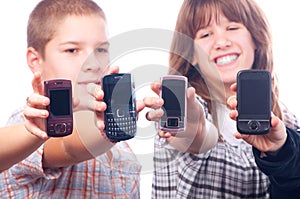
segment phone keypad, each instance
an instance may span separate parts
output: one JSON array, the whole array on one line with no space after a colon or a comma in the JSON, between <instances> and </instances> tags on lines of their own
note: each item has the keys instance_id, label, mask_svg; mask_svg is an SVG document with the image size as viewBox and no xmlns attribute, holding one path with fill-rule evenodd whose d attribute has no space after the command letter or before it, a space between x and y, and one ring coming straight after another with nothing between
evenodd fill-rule
<instances>
[{"instance_id":1,"label":"phone keypad","mask_svg":"<svg viewBox=\"0 0 300 199\"><path fill-rule=\"evenodd\" d=\"M71 122L59 122L55 123L49 123L47 127L47 132L49 136L52 136L57 137L67 135L71 133L73 129L73 123Z\"/></svg>"},{"instance_id":2,"label":"phone keypad","mask_svg":"<svg viewBox=\"0 0 300 199\"><path fill-rule=\"evenodd\" d=\"M118 139L122 140L122 137L134 137L136 133L136 118L131 116L119 117L113 117L113 115L107 115L108 118L107 119L106 133L110 136L118 137Z\"/></svg>"}]
</instances>

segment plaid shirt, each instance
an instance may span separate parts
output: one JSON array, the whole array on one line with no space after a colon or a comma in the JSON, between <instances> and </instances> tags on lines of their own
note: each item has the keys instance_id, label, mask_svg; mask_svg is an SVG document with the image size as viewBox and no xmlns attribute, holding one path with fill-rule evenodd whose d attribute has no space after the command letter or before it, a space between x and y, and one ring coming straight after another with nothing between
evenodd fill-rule
<instances>
[{"instance_id":1,"label":"plaid shirt","mask_svg":"<svg viewBox=\"0 0 300 199\"><path fill-rule=\"evenodd\" d=\"M256 164L252 151L252 147L243 141L237 146L235 146L225 140L220 139L215 147L203 154L182 153L169 146L165 139L160 139L157 137L155 141L154 165L155 169L153 179L152 198L159 199L179 199L186 198L191 199L195 198L199 199L234 198L259 198L266 199L270 197L269 192L269 180L267 176L260 171ZM210 119L206 106L203 100L199 99L205 110L207 118Z\"/></svg>"},{"instance_id":2,"label":"plaid shirt","mask_svg":"<svg viewBox=\"0 0 300 199\"><path fill-rule=\"evenodd\" d=\"M111 162L106 154L102 155L90 160L68 167L55 169L43 169L42 164L43 146L30 155L29 157L0 174L0 198L48 198L99 198L103 199L108 198L139 198L139 175L141 167L132 151L126 142L120 142L111 149L113 156ZM11 121L15 123L22 121L22 109L12 116Z\"/></svg>"}]
</instances>

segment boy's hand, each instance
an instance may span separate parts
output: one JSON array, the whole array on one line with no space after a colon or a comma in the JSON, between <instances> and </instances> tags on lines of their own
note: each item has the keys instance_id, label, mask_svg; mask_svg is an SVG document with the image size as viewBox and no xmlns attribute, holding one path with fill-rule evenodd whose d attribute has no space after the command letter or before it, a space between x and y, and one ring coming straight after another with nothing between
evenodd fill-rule
<instances>
[{"instance_id":1,"label":"boy's hand","mask_svg":"<svg viewBox=\"0 0 300 199\"><path fill-rule=\"evenodd\" d=\"M104 122L104 111L105 111L107 107L105 103L103 101L104 93L101 86L93 83L89 83L91 84L88 84L87 89L88 93L91 95L93 100L88 104L88 109L95 112L95 123L97 128L101 131L103 131L105 127ZM143 102L144 101L141 101L137 100L136 103L137 111L137 115L145 106ZM115 74L119 72L119 68L117 67L111 67L108 72L107 74Z\"/></svg>"},{"instance_id":2,"label":"boy's hand","mask_svg":"<svg viewBox=\"0 0 300 199\"><path fill-rule=\"evenodd\" d=\"M23 113L24 113L25 123L25 128L31 133L41 138L42 139L47 139L48 137L46 132L45 131L45 118L47 118L49 114L47 110L46 111L45 106L49 105L50 101L49 98L48 98L44 96L43 87L43 83L41 77L41 73L37 72L34 75L32 82L33 92L33 94L29 97L27 99L27 103Z\"/></svg>"},{"instance_id":3,"label":"boy's hand","mask_svg":"<svg viewBox=\"0 0 300 199\"><path fill-rule=\"evenodd\" d=\"M287 138L287 136L286 129L284 124L279 118L274 115L272 115L271 120L271 126L272 126L269 133L262 135L253 135L241 134L238 132L235 133L235 137L239 139L244 139L245 141L253 146L259 150L263 152L275 152L279 150L284 144ZM228 98L227 102L228 106L232 109L229 115L231 119L236 120L236 119L238 115L238 111L236 110L237 104L236 96L232 96ZM230 87L232 91L236 92L236 84L234 84Z\"/></svg>"},{"instance_id":4,"label":"boy's hand","mask_svg":"<svg viewBox=\"0 0 300 199\"><path fill-rule=\"evenodd\" d=\"M197 101L195 97L195 89L191 87L187 89L187 117L186 132L179 132L175 134L169 132L165 132L158 130L158 135L162 138L166 138L169 143L175 148L180 151L184 152L199 153L201 150L202 143L206 134L205 122L205 116L204 111L200 104ZM146 116L147 120L154 121L158 122L163 114L163 110L161 108L163 104L163 99L156 97L145 97L144 102L145 106L153 109L147 113ZM160 83L155 83L151 85L151 88L158 96L162 85Z\"/></svg>"}]
</instances>

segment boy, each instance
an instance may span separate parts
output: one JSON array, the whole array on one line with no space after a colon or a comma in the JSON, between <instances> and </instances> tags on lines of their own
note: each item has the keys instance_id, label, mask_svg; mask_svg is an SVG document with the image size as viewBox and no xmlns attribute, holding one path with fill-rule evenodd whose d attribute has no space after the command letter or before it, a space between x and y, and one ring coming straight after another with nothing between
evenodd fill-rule
<instances>
[{"instance_id":1,"label":"boy","mask_svg":"<svg viewBox=\"0 0 300 199\"><path fill-rule=\"evenodd\" d=\"M103 115L106 105L102 102L103 92L96 84L104 73L118 73L118 68L113 68L108 72L105 67L109 65L108 42L105 15L99 6L91 0L43 0L35 7L30 16L27 31L28 41L27 60L29 67L33 73L41 73L41 76L35 75L33 82L34 94L28 98L28 106L24 111L25 120L29 123L34 124L29 130L33 133L44 131L44 120L48 115L48 111L40 108L49 104L49 99L43 96L43 90L42 81L58 78L71 79L75 85L76 92L83 96L87 89L92 96L75 100L74 110L90 109L96 113L96 123L99 130L98 135L95 139L84 139L85 135L89 136L90 124L85 122L93 123L94 121L86 120L82 121L77 118L84 118L84 113L79 110L73 133L69 136L61 138L50 138L36 151L20 163L15 165L0 175L0 198L11 198L105 198L139 198L139 177L140 165L126 142L122 142L115 144L108 141L106 137L101 137L104 128ZM90 55L97 60L98 64L92 64L86 61ZM97 157L94 157L95 152L91 153L90 148L98 148ZM142 104L137 110L143 109ZM15 117L21 116L19 112Z\"/></svg>"}]
</instances>

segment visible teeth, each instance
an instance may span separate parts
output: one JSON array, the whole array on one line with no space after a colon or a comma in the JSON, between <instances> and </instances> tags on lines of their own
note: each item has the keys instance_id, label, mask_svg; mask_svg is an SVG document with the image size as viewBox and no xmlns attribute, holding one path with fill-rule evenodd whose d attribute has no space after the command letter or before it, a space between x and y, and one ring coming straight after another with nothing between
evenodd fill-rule
<instances>
[{"instance_id":1,"label":"visible teeth","mask_svg":"<svg viewBox=\"0 0 300 199\"><path fill-rule=\"evenodd\" d=\"M225 56L217 59L216 62L217 64L221 65L228 64L233 61L237 59L238 56L236 55L228 55L230 56Z\"/></svg>"}]
</instances>

